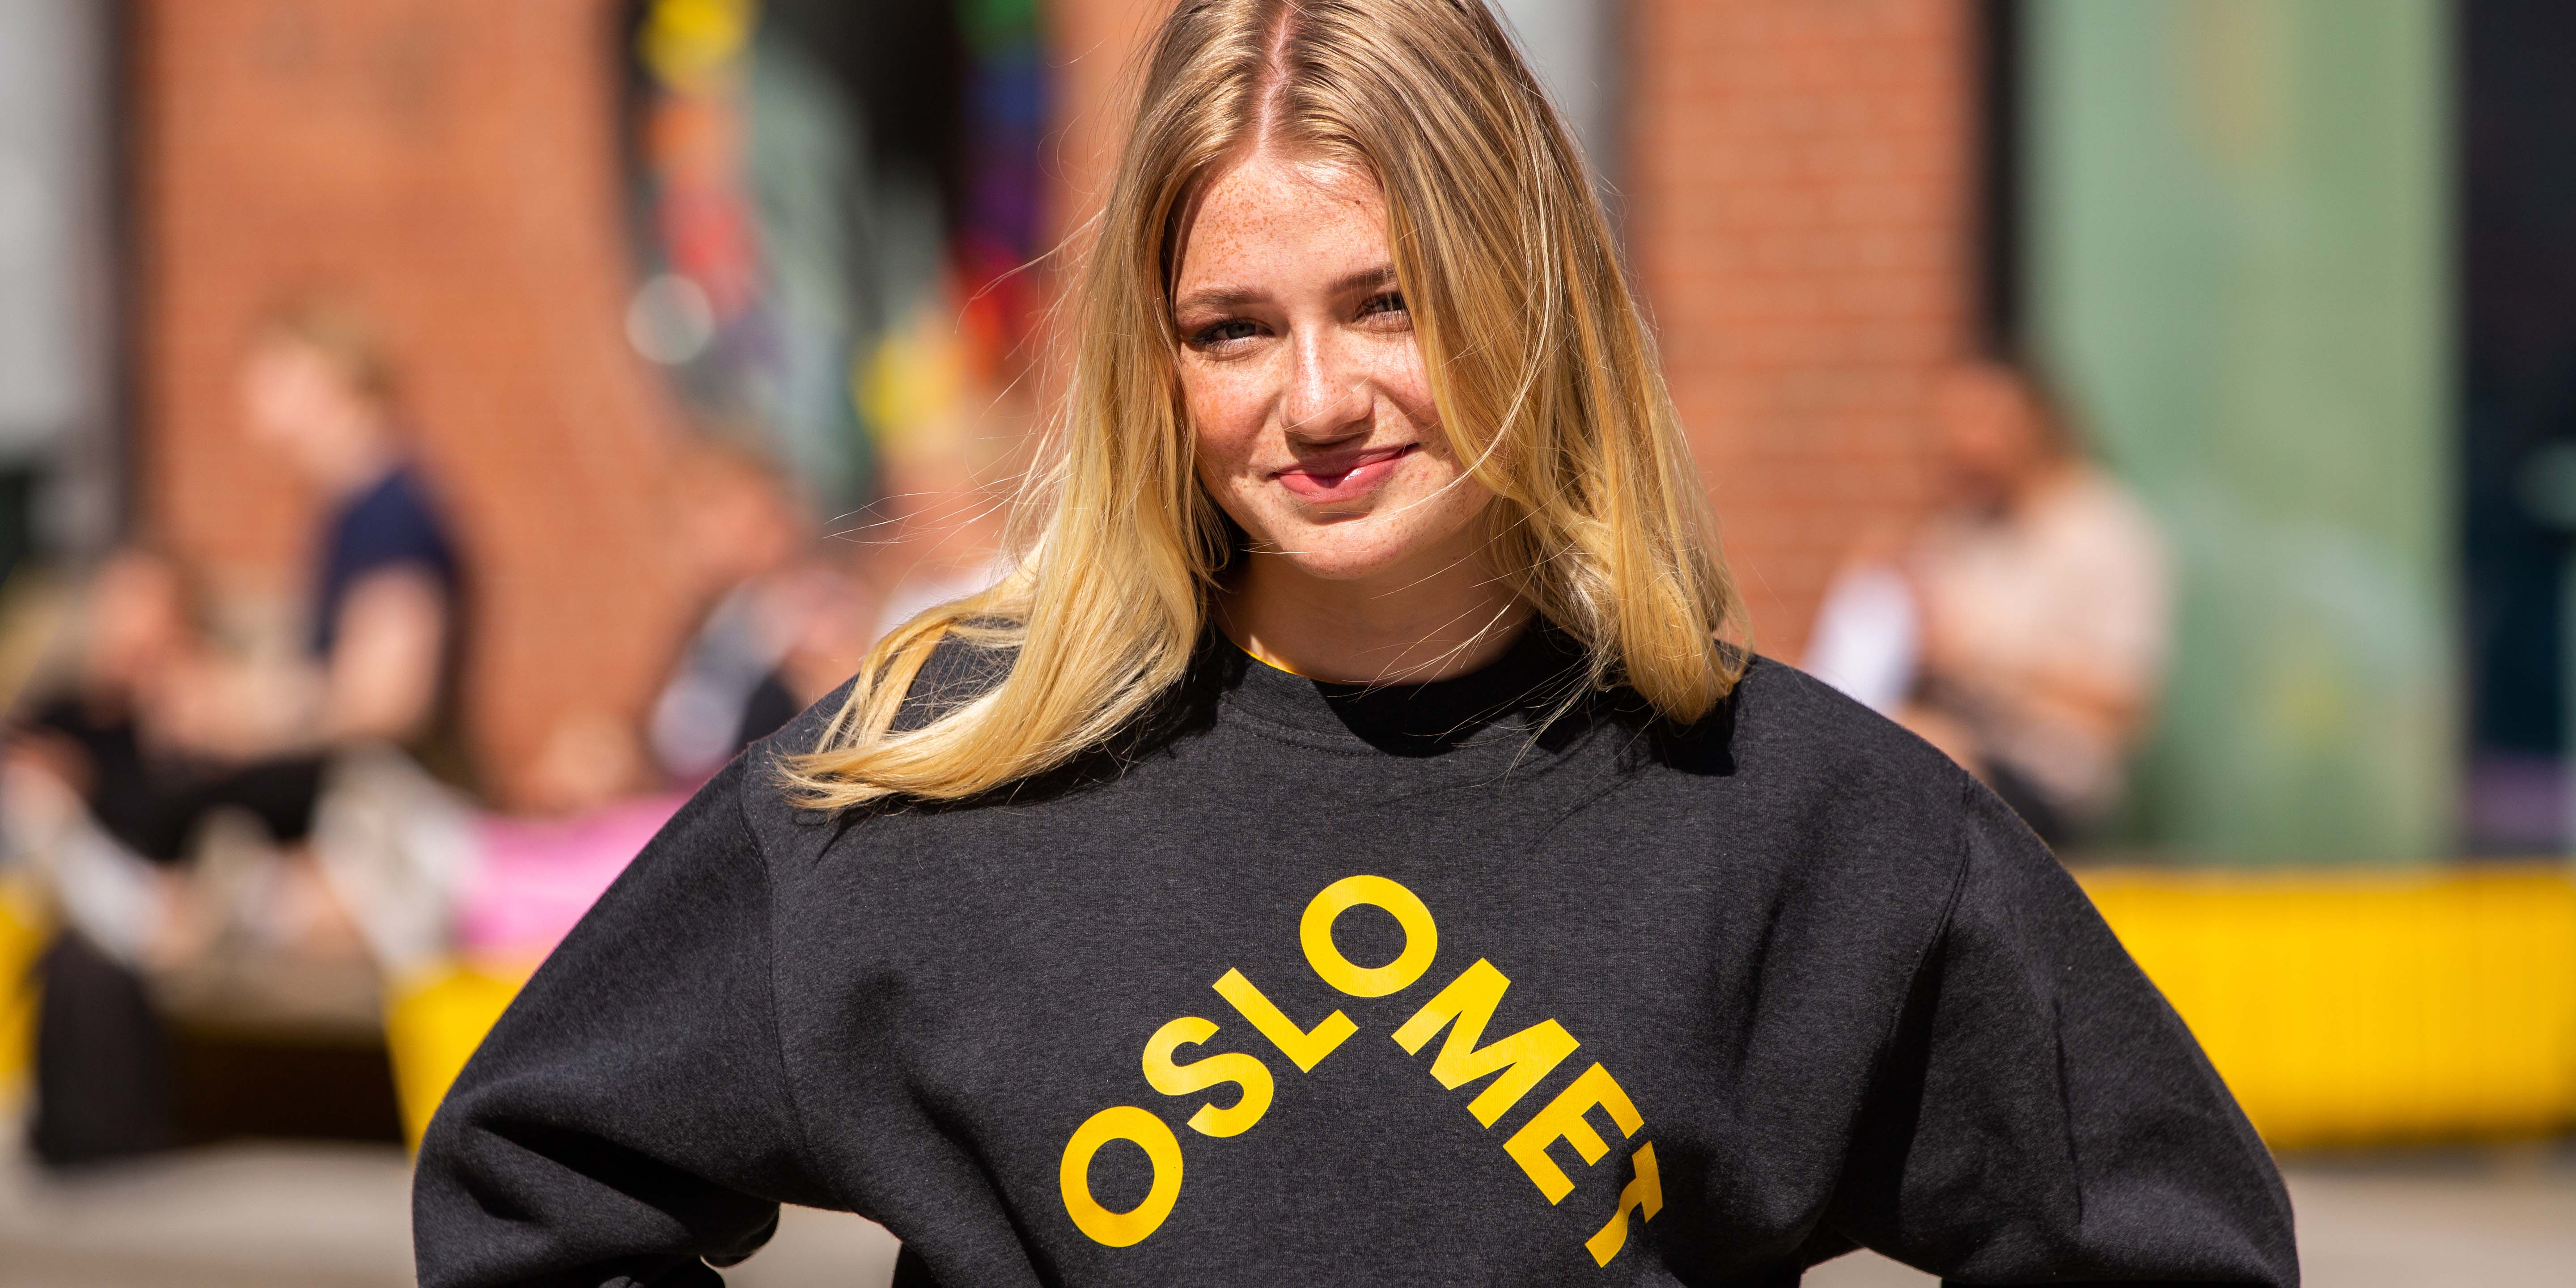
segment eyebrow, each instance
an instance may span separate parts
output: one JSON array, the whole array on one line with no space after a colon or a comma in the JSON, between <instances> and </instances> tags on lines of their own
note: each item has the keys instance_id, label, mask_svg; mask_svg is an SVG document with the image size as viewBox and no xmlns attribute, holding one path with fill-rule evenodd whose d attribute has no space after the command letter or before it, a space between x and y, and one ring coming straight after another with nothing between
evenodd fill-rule
<instances>
[{"instance_id":1,"label":"eyebrow","mask_svg":"<svg viewBox=\"0 0 2576 1288\"><path fill-rule=\"evenodd\" d=\"M1220 285L1198 290L1176 302L1175 311L1204 308L1221 309L1262 302L1268 298L1268 293L1247 287ZM1380 265L1345 275L1329 284L1327 291L1334 295L1395 286L1398 280L1392 265Z\"/></svg>"}]
</instances>

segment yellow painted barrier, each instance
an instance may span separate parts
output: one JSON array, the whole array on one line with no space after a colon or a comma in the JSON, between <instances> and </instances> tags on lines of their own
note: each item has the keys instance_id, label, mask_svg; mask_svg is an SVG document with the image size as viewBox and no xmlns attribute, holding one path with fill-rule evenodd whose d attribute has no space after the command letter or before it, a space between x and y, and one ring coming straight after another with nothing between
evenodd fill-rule
<instances>
[{"instance_id":1,"label":"yellow painted barrier","mask_svg":"<svg viewBox=\"0 0 2576 1288\"><path fill-rule=\"evenodd\" d=\"M6 1098L27 1076L32 1064L37 998L32 970L51 934L51 922L30 883L20 880L0 880L0 1098Z\"/></svg>"},{"instance_id":2,"label":"yellow painted barrier","mask_svg":"<svg viewBox=\"0 0 2576 1288\"><path fill-rule=\"evenodd\" d=\"M390 988L385 1010L387 1039L405 1131L415 1150L436 1108L486 1034L498 1020L532 970L460 962L426 970Z\"/></svg>"},{"instance_id":3,"label":"yellow painted barrier","mask_svg":"<svg viewBox=\"0 0 2576 1288\"><path fill-rule=\"evenodd\" d=\"M2265 1139L2277 1148L2377 1145L2541 1134L2576 1127L2576 875L2561 866L2347 874L2115 869L2082 872L2082 882L2127 948L2185 1018ZM530 971L461 962L424 973L392 991L386 1027L407 1129L415 1145L440 1099ZM0 1036L9 1033L10 1013L0 1009Z\"/></svg>"},{"instance_id":4,"label":"yellow painted barrier","mask_svg":"<svg viewBox=\"0 0 2576 1288\"><path fill-rule=\"evenodd\" d=\"M2186 1020L2266 1141L2278 1148L2356 1146L2542 1134L2576 1126L2576 881L2565 867L2531 867L2402 873L2297 874L2116 870L2082 873L2083 884L2125 945Z\"/></svg>"}]
</instances>

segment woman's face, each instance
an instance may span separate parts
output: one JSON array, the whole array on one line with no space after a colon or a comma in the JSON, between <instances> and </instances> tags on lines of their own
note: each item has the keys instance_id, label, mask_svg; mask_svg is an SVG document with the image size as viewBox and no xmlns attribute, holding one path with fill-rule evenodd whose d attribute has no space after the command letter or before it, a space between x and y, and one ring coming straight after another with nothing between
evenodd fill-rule
<instances>
[{"instance_id":1,"label":"woman's face","mask_svg":"<svg viewBox=\"0 0 2576 1288\"><path fill-rule=\"evenodd\" d=\"M1475 555L1471 523L1492 496L1466 474L1440 430L1412 320L1395 280L1382 197L1374 181L1344 168L1256 155L1221 174L1209 188L1184 236L1174 291L1181 381L1195 438L1198 478L1220 506L1251 535L1255 551L1288 561L1310 576L1344 581L1396 570L1425 572Z\"/></svg>"},{"instance_id":2,"label":"woman's face","mask_svg":"<svg viewBox=\"0 0 2576 1288\"><path fill-rule=\"evenodd\" d=\"M365 472L371 457L380 449L383 432L381 412L331 357L311 345L289 338L271 336L255 342L240 373L240 393L251 440L281 453L311 481L331 486L345 481L346 474Z\"/></svg>"}]
</instances>

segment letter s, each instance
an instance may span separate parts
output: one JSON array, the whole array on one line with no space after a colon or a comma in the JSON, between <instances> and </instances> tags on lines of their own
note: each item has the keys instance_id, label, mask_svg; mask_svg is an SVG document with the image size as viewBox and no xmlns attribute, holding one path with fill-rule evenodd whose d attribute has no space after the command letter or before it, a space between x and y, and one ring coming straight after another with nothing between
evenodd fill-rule
<instances>
[{"instance_id":1,"label":"letter s","mask_svg":"<svg viewBox=\"0 0 2576 1288\"><path fill-rule=\"evenodd\" d=\"M1220 1029L1218 1024L1200 1017L1181 1017L1162 1026L1147 1042L1142 1057L1143 1074L1156 1091L1169 1096L1187 1095L1231 1082L1243 1089L1233 1106L1221 1109L1212 1103L1202 1104L1188 1120L1188 1127L1210 1137L1231 1137L1251 1128L1264 1116L1276 1090L1271 1073L1258 1057L1229 1051L1186 1064L1176 1064L1172 1057L1177 1047L1204 1043Z\"/></svg>"}]
</instances>

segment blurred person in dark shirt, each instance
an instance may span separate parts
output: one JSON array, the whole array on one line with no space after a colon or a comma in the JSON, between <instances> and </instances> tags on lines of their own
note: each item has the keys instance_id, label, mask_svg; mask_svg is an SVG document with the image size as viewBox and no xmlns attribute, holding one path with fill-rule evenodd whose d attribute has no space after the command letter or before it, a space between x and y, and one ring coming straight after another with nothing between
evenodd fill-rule
<instances>
[{"instance_id":1,"label":"blurred person in dark shirt","mask_svg":"<svg viewBox=\"0 0 2576 1288\"><path fill-rule=\"evenodd\" d=\"M465 767L457 735L456 676L461 619L461 569L446 522L407 451L382 353L361 325L341 314L310 308L280 315L262 328L246 352L239 391L249 437L318 493L325 507L308 587L300 662L281 669L238 665L205 637L178 567L145 551L127 551L104 564L92 591L92 616L75 693L40 706L17 740L29 769L48 771L82 798L108 832L149 862L175 864L206 813L227 806L248 810L279 843L298 843L307 833L326 755L336 748L369 742L401 746L441 774L461 780Z\"/></svg>"},{"instance_id":2,"label":"blurred person in dark shirt","mask_svg":"<svg viewBox=\"0 0 2576 1288\"><path fill-rule=\"evenodd\" d=\"M327 506L310 587L307 653L315 680L307 729L287 740L317 746L378 741L405 746L433 770L461 780L467 770L457 738L456 674L462 633L462 573L450 526L409 449L396 408L392 377L377 342L355 319L316 308L286 315L269 326L245 363L241 389L252 439L281 457Z\"/></svg>"},{"instance_id":3,"label":"blurred person in dark shirt","mask_svg":"<svg viewBox=\"0 0 2576 1288\"><path fill-rule=\"evenodd\" d=\"M37 707L11 738L0 796L0 823L13 853L46 869L69 927L46 957L39 1051L38 1154L64 1161L149 1147L168 1137L155 1073L136 1074L155 1048L141 974L182 971L221 941L249 939L262 950L354 961L362 956L357 930L306 846L330 756L347 747L392 745L453 779L463 775L454 693L462 619L460 567L447 524L406 449L389 370L369 331L346 314L308 307L276 316L257 332L244 357L239 390L248 436L317 492L324 506L297 661L283 668L240 665L202 631L176 565L137 550L110 559L93 584L88 633L72 693ZM277 848L255 873L208 873L183 864L215 815L247 813Z\"/></svg>"},{"instance_id":4,"label":"blurred person in dark shirt","mask_svg":"<svg viewBox=\"0 0 2576 1288\"><path fill-rule=\"evenodd\" d=\"M2081 454L2063 409L2029 373L2003 364L1977 361L1944 373L1932 397L1938 499L1931 515L1911 529L1870 540L1828 594L1806 657L1810 670L1904 723L1982 778L2052 845L2079 840L2119 803L2125 789L2127 756L2147 731L2171 642L2171 573L2165 543L2153 519L2121 484Z\"/></svg>"}]
</instances>

